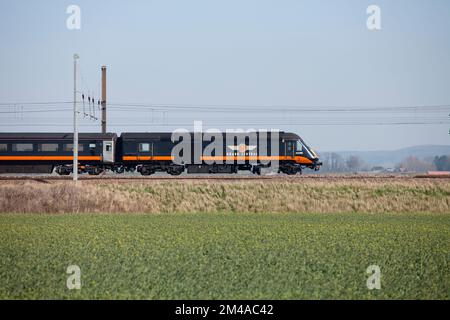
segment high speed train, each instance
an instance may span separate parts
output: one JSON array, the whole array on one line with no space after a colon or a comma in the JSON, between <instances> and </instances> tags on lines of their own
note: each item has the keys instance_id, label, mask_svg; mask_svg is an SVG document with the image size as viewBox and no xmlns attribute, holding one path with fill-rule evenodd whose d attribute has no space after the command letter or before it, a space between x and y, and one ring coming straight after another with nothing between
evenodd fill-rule
<instances>
[{"instance_id":1,"label":"high speed train","mask_svg":"<svg viewBox=\"0 0 450 320\"><path fill-rule=\"evenodd\" d=\"M197 142L195 133L188 133L188 138L192 138L189 143L191 147L181 152L183 160L179 161L173 151L182 141L173 141L173 133L163 132L122 133L119 137L116 133L80 133L78 151L78 172L96 175L106 171L112 171L118 173L138 171L143 175L150 175L156 172L165 172L172 175L178 175L184 172L198 174L237 173L241 170L251 171L255 174L260 174L263 167L273 167L275 162L279 173L291 175L301 173L304 168L319 170L322 164L316 152L305 143L300 136L294 133L277 132L276 138L272 133L256 131L254 140L243 133L236 133L231 142L224 132L219 134L223 136L218 147L210 153L209 141ZM55 172L61 175L69 175L73 170L73 135L69 133L0 133L0 173L50 173Z\"/></svg>"}]
</instances>

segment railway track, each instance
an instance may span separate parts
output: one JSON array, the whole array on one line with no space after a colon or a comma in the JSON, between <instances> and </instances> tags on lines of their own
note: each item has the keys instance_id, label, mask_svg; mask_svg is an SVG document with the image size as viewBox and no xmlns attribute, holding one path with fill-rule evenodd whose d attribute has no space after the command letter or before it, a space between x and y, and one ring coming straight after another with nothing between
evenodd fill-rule
<instances>
[{"instance_id":1,"label":"railway track","mask_svg":"<svg viewBox=\"0 0 450 320\"><path fill-rule=\"evenodd\" d=\"M179 176L153 175L155 176L128 175L124 176L112 175L88 176L81 176L78 180L85 181L94 181L98 180L111 181L141 180L150 181L159 181L198 180L227 180L231 181L236 180L246 180L250 181L255 180L282 180L289 181L312 180L367 180L384 179L388 180L423 179L450 179L450 175L428 175L424 174L422 175L298 175L294 176L276 175L265 175L261 176L247 175L201 175L189 176L185 175ZM71 181L73 177L67 176L43 175L22 176L4 175L0 175L0 181L36 181L40 182L53 181Z\"/></svg>"}]
</instances>

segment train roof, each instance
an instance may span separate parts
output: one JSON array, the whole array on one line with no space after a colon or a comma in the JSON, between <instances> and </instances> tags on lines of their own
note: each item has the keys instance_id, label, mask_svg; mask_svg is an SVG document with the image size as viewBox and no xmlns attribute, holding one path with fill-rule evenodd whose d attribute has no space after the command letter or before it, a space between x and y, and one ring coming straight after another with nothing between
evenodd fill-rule
<instances>
[{"instance_id":1,"label":"train roof","mask_svg":"<svg viewBox=\"0 0 450 320\"><path fill-rule=\"evenodd\" d=\"M172 132L126 132L121 134L121 138L126 140L141 139L170 139L172 134ZM281 138L284 139L291 139L296 140L300 138L297 134L293 133L286 132L280 131L279 133ZM236 135L240 135L241 134L246 135L246 133L236 133ZM268 133L270 134L270 130Z\"/></svg>"},{"instance_id":2,"label":"train roof","mask_svg":"<svg viewBox=\"0 0 450 320\"><path fill-rule=\"evenodd\" d=\"M121 134L121 138L126 140L133 139L153 139L170 138L172 134L171 132L133 132L129 133L123 133Z\"/></svg>"},{"instance_id":3,"label":"train roof","mask_svg":"<svg viewBox=\"0 0 450 320\"><path fill-rule=\"evenodd\" d=\"M35 139L50 140L54 139L57 140L73 140L73 133L31 133L29 132L25 133L16 132L12 133L0 133L0 140L4 139L13 140L11 139L23 140L30 139L37 140ZM79 139L87 140L110 139L114 139L118 136L114 133L108 133L104 134L100 133L79 133Z\"/></svg>"},{"instance_id":4,"label":"train roof","mask_svg":"<svg viewBox=\"0 0 450 320\"><path fill-rule=\"evenodd\" d=\"M294 133L286 132L280 132L280 136L282 139L295 140L300 139L300 136Z\"/></svg>"},{"instance_id":5,"label":"train roof","mask_svg":"<svg viewBox=\"0 0 450 320\"><path fill-rule=\"evenodd\" d=\"M13 139L22 140L31 139L35 140L36 139L49 140L53 139L60 140L73 140L73 133L47 133L43 132L39 133L32 133L28 132L24 133L16 132L11 133L0 133L0 140L5 139L11 140ZM170 139L172 134L171 132L129 132L127 133L122 133L121 137L126 140L141 139L150 139L154 140L165 139ZM100 133L79 133L79 139L86 140L111 139L116 139L118 134L112 133L108 133L104 134ZM285 132L280 131L280 138L285 139L290 139L295 140L300 138L297 134L293 133ZM235 133L239 136L241 133ZM243 133L244 135L247 133Z\"/></svg>"}]
</instances>

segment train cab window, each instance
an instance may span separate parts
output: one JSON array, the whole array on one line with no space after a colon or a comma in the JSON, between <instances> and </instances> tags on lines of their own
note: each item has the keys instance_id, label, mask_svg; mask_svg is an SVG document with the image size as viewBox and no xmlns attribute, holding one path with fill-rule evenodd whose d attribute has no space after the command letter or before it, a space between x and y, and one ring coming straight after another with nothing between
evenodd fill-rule
<instances>
[{"instance_id":1,"label":"train cab window","mask_svg":"<svg viewBox=\"0 0 450 320\"><path fill-rule=\"evenodd\" d=\"M8 148L7 149L7 144L0 144L0 152L6 152Z\"/></svg>"},{"instance_id":2,"label":"train cab window","mask_svg":"<svg viewBox=\"0 0 450 320\"><path fill-rule=\"evenodd\" d=\"M14 143L16 144L12 144L12 151L15 152L32 152L33 150L33 144L31 143Z\"/></svg>"},{"instance_id":3,"label":"train cab window","mask_svg":"<svg viewBox=\"0 0 450 320\"><path fill-rule=\"evenodd\" d=\"M54 152L58 151L58 144L54 143L46 143L44 144L38 144L38 152Z\"/></svg>"},{"instance_id":4,"label":"train cab window","mask_svg":"<svg viewBox=\"0 0 450 320\"><path fill-rule=\"evenodd\" d=\"M302 141L297 140L296 143L296 149L297 153L303 153L303 148L304 148L302 143L300 142Z\"/></svg>"},{"instance_id":5,"label":"train cab window","mask_svg":"<svg viewBox=\"0 0 450 320\"><path fill-rule=\"evenodd\" d=\"M287 141L286 146L287 144L287 150L288 152L292 152L293 150L294 145L292 141Z\"/></svg>"},{"instance_id":6,"label":"train cab window","mask_svg":"<svg viewBox=\"0 0 450 320\"><path fill-rule=\"evenodd\" d=\"M149 152L150 150L150 144L148 143L140 143L139 146L139 152Z\"/></svg>"},{"instance_id":7,"label":"train cab window","mask_svg":"<svg viewBox=\"0 0 450 320\"><path fill-rule=\"evenodd\" d=\"M286 156L295 156L295 141L291 140L286 140Z\"/></svg>"},{"instance_id":8,"label":"train cab window","mask_svg":"<svg viewBox=\"0 0 450 320\"><path fill-rule=\"evenodd\" d=\"M63 149L66 152L72 152L73 150L73 144L64 144ZM79 144L78 147L78 152L83 152L84 150L84 146L83 144Z\"/></svg>"}]
</instances>

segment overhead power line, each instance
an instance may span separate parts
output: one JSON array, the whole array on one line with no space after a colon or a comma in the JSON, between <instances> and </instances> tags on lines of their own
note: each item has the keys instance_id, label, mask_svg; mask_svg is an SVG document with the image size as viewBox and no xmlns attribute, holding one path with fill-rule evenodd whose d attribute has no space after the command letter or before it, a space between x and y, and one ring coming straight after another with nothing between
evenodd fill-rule
<instances>
[{"instance_id":1,"label":"overhead power line","mask_svg":"<svg viewBox=\"0 0 450 320\"><path fill-rule=\"evenodd\" d=\"M391 111L407 111L422 110L426 111L433 110L443 110L450 109L450 104L432 105L400 106L313 106L308 106L302 105L296 106L274 105L245 105L195 104L155 104L133 103L113 103L108 103L113 107L127 107L127 111L132 109L129 107L147 109L157 109L168 110L173 109L202 110L215 111L228 110L237 111L248 110L252 111L261 110L266 111L311 112L352 112ZM58 105L72 104L74 102L68 101L60 101L58 102L4 102L0 103L0 107L12 107L21 105L25 106ZM88 96L95 98L95 94L91 94L81 91L78 93Z\"/></svg>"},{"instance_id":2,"label":"overhead power line","mask_svg":"<svg viewBox=\"0 0 450 320\"><path fill-rule=\"evenodd\" d=\"M55 112L66 111L70 111L73 109L68 108L66 109L60 109L36 110L29 110L11 111L0 111L0 114L12 114L29 113L42 113Z\"/></svg>"},{"instance_id":3,"label":"overhead power line","mask_svg":"<svg viewBox=\"0 0 450 320\"><path fill-rule=\"evenodd\" d=\"M252 121L242 122L226 121L228 122L219 122L203 121L204 125L220 127L227 126L284 126L288 125L311 126L311 125L318 126L322 125L333 126L355 126L362 125L366 126L373 125L383 125L387 126L392 125L425 125L450 124L450 121L441 121L399 121L385 122L381 121L363 122L354 122L350 121L342 122L300 122L290 123L277 121L257 122ZM188 127L193 125L193 122L174 122L168 123L164 122L152 123L118 123L110 122L111 126L145 127L149 128L154 127ZM68 123L28 123L14 124L9 123L0 125L11 127L17 126L26 127L34 127L38 126L47 127L66 127L71 125ZM98 126L98 124L80 124L80 126Z\"/></svg>"},{"instance_id":4,"label":"overhead power line","mask_svg":"<svg viewBox=\"0 0 450 320\"><path fill-rule=\"evenodd\" d=\"M6 102L0 103L0 106L4 106L11 107L21 105L33 106L33 105L37 106L46 105L56 105L67 104L71 104L74 102L68 101L59 101L55 102Z\"/></svg>"},{"instance_id":5,"label":"overhead power line","mask_svg":"<svg viewBox=\"0 0 450 320\"><path fill-rule=\"evenodd\" d=\"M427 125L450 124L450 105L386 106L310 106L284 106L214 105L201 105L175 104L169 105L134 103L110 103L109 108L113 111L110 117L111 125L115 126L140 127L172 127L191 126L193 119L203 120L204 123L213 126L286 126L299 125L303 126L316 125ZM71 125L63 121L71 117L63 117L61 113L71 112L73 101L37 101L35 102L18 102L0 103L0 114L5 115L0 118L0 126L7 127L17 126L26 127L65 127ZM79 113L86 120L97 120L95 109L100 110L100 100L92 98L90 90L87 94L79 91L81 100L77 101ZM26 114L46 114L46 117L25 117ZM43 119L57 121L57 123L42 123ZM95 126L99 124L82 124L82 126ZM143 123L143 119L149 119L148 123ZM26 121L40 121L35 123L30 123ZM6 117L12 114L16 117Z\"/></svg>"},{"instance_id":6,"label":"overhead power line","mask_svg":"<svg viewBox=\"0 0 450 320\"><path fill-rule=\"evenodd\" d=\"M399 111L417 111L446 110L450 110L450 105L432 105L410 106L350 106L346 107L338 106L283 106L231 105L185 105L181 104L175 105L138 104L116 103L110 103L111 108L127 108L127 110L143 109L164 110L203 110L211 112L221 112L230 111L234 112L238 111L263 112L341 112L376 112Z\"/></svg>"}]
</instances>

